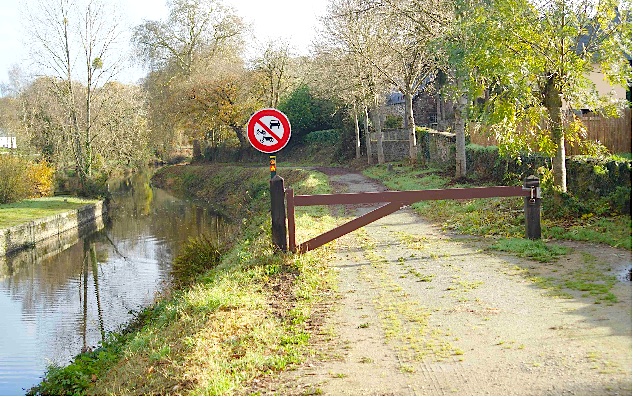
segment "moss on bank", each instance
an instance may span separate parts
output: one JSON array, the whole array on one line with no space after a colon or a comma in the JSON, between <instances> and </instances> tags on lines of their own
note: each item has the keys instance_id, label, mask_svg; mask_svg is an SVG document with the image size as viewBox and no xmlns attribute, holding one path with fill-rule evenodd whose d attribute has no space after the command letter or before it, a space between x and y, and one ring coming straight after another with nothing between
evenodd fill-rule
<instances>
[{"instance_id":1,"label":"moss on bank","mask_svg":"<svg viewBox=\"0 0 633 397\"><path fill-rule=\"evenodd\" d=\"M242 228L232 247L215 266L192 281L188 287L175 291L142 313L136 325L123 334L114 334L96 351L78 356L70 367L49 369L45 381L31 390L31 394L165 395L176 394L228 395L245 393L252 389L255 380L299 362L308 351L311 324L315 307L327 297L333 285L333 275L327 265L328 249L300 256L275 252L270 244L268 170L233 166L218 167L214 165L169 167L161 170L154 179L154 183L180 194L213 203L216 210L242 222ZM326 176L316 172L294 169L281 172L287 183L303 194L330 192ZM297 211L298 239L305 239L333 226L333 221L325 212L311 207L309 211Z\"/></svg>"}]
</instances>

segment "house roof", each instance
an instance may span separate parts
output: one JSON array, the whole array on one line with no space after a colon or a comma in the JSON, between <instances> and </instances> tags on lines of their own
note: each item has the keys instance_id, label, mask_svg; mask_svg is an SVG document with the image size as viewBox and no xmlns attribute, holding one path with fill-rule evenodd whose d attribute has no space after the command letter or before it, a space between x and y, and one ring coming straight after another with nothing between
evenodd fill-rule
<instances>
[{"instance_id":1,"label":"house roof","mask_svg":"<svg viewBox=\"0 0 633 397\"><path fill-rule=\"evenodd\" d=\"M391 105L402 104L406 101L404 101L404 96L402 93L398 92L392 92L388 97L387 101L387 105Z\"/></svg>"},{"instance_id":2,"label":"house roof","mask_svg":"<svg viewBox=\"0 0 633 397\"><path fill-rule=\"evenodd\" d=\"M598 26L588 25L587 28L587 33L579 36L576 45L576 54L581 55L589 45L592 39L596 32L601 30ZM616 8L616 14L612 22L615 24L621 24L621 15L619 9ZM632 59L630 51L623 51L624 56L630 63ZM598 55L597 53L592 54L594 62L597 59Z\"/></svg>"}]
</instances>

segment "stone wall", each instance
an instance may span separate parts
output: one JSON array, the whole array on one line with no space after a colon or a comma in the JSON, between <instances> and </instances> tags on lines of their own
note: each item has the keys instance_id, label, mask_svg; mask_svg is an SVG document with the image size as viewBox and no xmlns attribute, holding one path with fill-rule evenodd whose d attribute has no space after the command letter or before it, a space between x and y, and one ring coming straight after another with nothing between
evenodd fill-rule
<instances>
[{"instance_id":1,"label":"stone wall","mask_svg":"<svg viewBox=\"0 0 633 397\"><path fill-rule=\"evenodd\" d=\"M418 134L418 158L423 159L429 164L435 165L443 167L454 163L454 158L455 134L428 129L428 133ZM409 145L408 130L404 129L383 130L383 150L386 162L400 161L408 158L409 154ZM372 139L372 154L374 163L377 163L377 141Z\"/></svg>"},{"instance_id":2,"label":"stone wall","mask_svg":"<svg viewBox=\"0 0 633 397\"><path fill-rule=\"evenodd\" d=\"M441 131L429 130L429 132L424 134L418 146L420 153L429 165L448 168L455 165L455 150L456 136L455 134Z\"/></svg>"},{"instance_id":3,"label":"stone wall","mask_svg":"<svg viewBox=\"0 0 633 397\"><path fill-rule=\"evenodd\" d=\"M80 229L98 230L104 227L103 216L107 211L104 201L101 201L94 204L87 205L78 209L40 219L23 224L0 230L0 255L4 255L29 247L33 247L40 241L47 240L60 235L65 232L71 231L77 229L78 234Z\"/></svg>"}]
</instances>

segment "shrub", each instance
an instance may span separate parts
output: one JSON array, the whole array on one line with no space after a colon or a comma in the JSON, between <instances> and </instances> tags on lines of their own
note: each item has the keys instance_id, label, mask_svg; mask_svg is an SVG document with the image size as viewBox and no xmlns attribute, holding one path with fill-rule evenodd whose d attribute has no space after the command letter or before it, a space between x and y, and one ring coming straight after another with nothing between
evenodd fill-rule
<instances>
[{"instance_id":1,"label":"shrub","mask_svg":"<svg viewBox=\"0 0 633 397\"><path fill-rule=\"evenodd\" d=\"M600 158L585 156L574 156L566 159L568 193L557 192L553 187L553 177L551 173L551 160L537 153L522 156L518 159L501 156L496 146L484 147L470 144L466 149L469 177L476 181L488 183L513 185L530 175L537 175L541 180L541 186L547 199L544 203L544 211L552 217L572 218L590 213L602 215L631 214L631 161L622 157L614 156L607 158Z\"/></svg>"},{"instance_id":2,"label":"shrub","mask_svg":"<svg viewBox=\"0 0 633 397\"><path fill-rule=\"evenodd\" d=\"M53 193L55 169L49 165L44 161L39 163L31 164L28 170L28 174L31 185L32 196L41 197L51 196Z\"/></svg>"},{"instance_id":3,"label":"shrub","mask_svg":"<svg viewBox=\"0 0 633 397\"><path fill-rule=\"evenodd\" d=\"M402 128L403 124L403 120L402 117L393 115L386 115L386 117L384 127L388 129L393 129Z\"/></svg>"},{"instance_id":4,"label":"shrub","mask_svg":"<svg viewBox=\"0 0 633 397\"><path fill-rule=\"evenodd\" d=\"M180 287L192 284L197 278L218 265L225 250L220 244L213 242L209 236L204 235L194 238L190 238L188 242L184 247L182 251L174 260L171 272L175 286Z\"/></svg>"},{"instance_id":5,"label":"shrub","mask_svg":"<svg viewBox=\"0 0 633 397\"><path fill-rule=\"evenodd\" d=\"M605 198L608 203L610 208L612 209L617 213L626 214L630 215L631 213L632 200L631 193L631 187L622 186L618 186L615 191Z\"/></svg>"},{"instance_id":6,"label":"shrub","mask_svg":"<svg viewBox=\"0 0 633 397\"><path fill-rule=\"evenodd\" d=\"M32 197L50 196L53 192L53 178L54 170L44 162L40 163L33 163L26 159L20 157L9 155L0 155L0 204L15 202Z\"/></svg>"},{"instance_id":7,"label":"shrub","mask_svg":"<svg viewBox=\"0 0 633 397\"><path fill-rule=\"evenodd\" d=\"M0 179L0 202L1 204L19 201L28 197L30 191L30 187L27 176L28 168L28 162L21 158L10 155L0 155L0 175L2 176Z\"/></svg>"},{"instance_id":8,"label":"shrub","mask_svg":"<svg viewBox=\"0 0 633 397\"><path fill-rule=\"evenodd\" d=\"M331 129L329 130L325 130L315 131L311 132L304 137L304 142L311 144L319 144L336 145L340 143L341 137L341 131L337 129Z\"/></svg>"}]
</instances>

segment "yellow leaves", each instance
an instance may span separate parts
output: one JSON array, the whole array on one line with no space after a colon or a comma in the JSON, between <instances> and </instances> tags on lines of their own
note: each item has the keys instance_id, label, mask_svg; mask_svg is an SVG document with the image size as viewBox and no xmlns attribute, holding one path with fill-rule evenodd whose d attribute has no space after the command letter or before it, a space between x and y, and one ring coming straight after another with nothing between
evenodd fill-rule
<instances>
[{"instance_id":1,"label":"yellow leaves","mask_svg":"<svg viewBox=\"0 0 633 397\"><path fill-rule=\"evenodd\" d=\"M32 188L32 196L37 197L44 197L53 195L54 181L54 168L43 161L44 162L30 164L28 171L28 177L31 182Z\"/></svg>"},{"instance_id":2,"label":"yellow leaves","mask_svg":"<svg viewBox=\"0 0 633 397\"><path fill-rule=\"evenodd\" d=\"M18 201L27 198L50 196L53 192L53 181L54 169L45 162L35 163L21 157L10 155L2 155L0 158L0 176L0 203L5 203Z\"/></svg>"}]
</instances>

